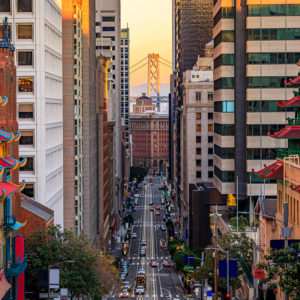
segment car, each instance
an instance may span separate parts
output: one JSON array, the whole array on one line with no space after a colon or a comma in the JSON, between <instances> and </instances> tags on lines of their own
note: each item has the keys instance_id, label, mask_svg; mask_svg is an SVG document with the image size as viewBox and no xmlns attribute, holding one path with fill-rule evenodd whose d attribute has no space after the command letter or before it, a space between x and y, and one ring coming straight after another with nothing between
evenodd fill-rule
<instances>
[{"instance_id":1,"label":"car","mask_svg":"<svg viewBox=\"0 0 300 300\"><path fill-rule=\"evenodd\" d=\"M156 206L156 210L160 210L160 206Z\"/></svg>"},{"instance_id":2,"label":"car","mask_svg":"<svg viewBox=\"0 0 300 300\"><path fill-rule=\"evenodd\" d=\"M134 231L131 235L132 238L137 238L137 233L134 233Z\"/></svg>"},{"instance_id":3,"label":"car","mask_svg":"<svg viewBox=\"0 0 300 300\"><path fill-rule=\"evenodd\" d=\"M127 267L123 267L121 271L121 272L126 274L126 277L128 275L128 271Z\"/></svg>"},{"instance_id":4,"label":"car","mask_svg":"<svg viewBox=\"0 0 300 300\"><path fill-rule=\"evenodd\" d=\"M141 248L140 252L140 256L145 256L146 254L146 249L145 248Z\"/></svg>"},{"instance_id":5,"label":"car","mask_svg":"<svg viewBox=\"0 0 300 300\"><path fill-rule=\"evenodd\" d=\"M119 298L129 298L130 294L128 290L127 289L123 289L119 294Z\"/></svg>"},{"instance_id":6,"label":"car","mask_svg":"<svg viewBox=\"0 0 300 300\"><path fill-rule=\"evenodd\" d=\"M155 211L154 207L151 206L150 208L150 212L154 212Z\"/></svg>"},{"instance_id":7,"label":"car","mask_svg":"<svg viewBox=\"0 0 300 300\"><path fill-rule=\"evenodd\" d=\"M166 226L165 225L161 225L160 227L161 231L165 231L166 230Z\"/></svg>"},{"instance_id":8,"label":"car","mask_svg":"<svg viewBox=\"0 0 300 300\"><path fill-rule=\"evenodd\" d=\"M137 275L145 275L146 274L144 269L139 269Z\"/></svg>"},{"instance_id":9,"label":"car","mask_svg":"<svg viewBox=\"0 0 300 300\"><path fill-rule=\"evenodd\" d=\"M155 214L155 215L160 216L160 211L156 211Z\"/></svg>"},{"instance_id":10,"label":"car","mask_svg":"<svg viewBox=\"0 0 300 300\"><path fill-rule=\"evenodd\" d=\"M127 289L125 290L131 291L132 287L132 285L128 282L123 282L123 284L121 286L121 290Z\"/></svg>"},{"instance_id":11,"label":"car","mask_svg":"<svg viewBox=\"0 0 300 300\"><path fill-rule=\"evenodd\" d=\"M169 267L171 266L171 263L169 261L165 260L164 259L162 264L164 265L162 266Z\"/></svg>"},{"instance_id":12,"label":"car","mask_svg":"<svg viewBox=\"0 0 300 300\"><path fill-rule=\"evenodd\" d=\"M152 202L150 202L149 205L152 206L155 204Z\"/></svg>"},{"instance_id":13,"label":"car","mask_svg":"<svg viewBox=\"0 0 300 300\"><path fill-rule=\"evenodd\" d=\"M149 263L150 266L153 267L158 267L158 262L154 260L151 260Z\"/></svg>"},{"instance_id":14,"label":"car","mask_svg":"<svg viewBox=\"0 0 300 300\"><path fill-rule=\"evenodd\" d=\"M142 248L146 248L147 244L148 243L144 240L142 240L140 244L140 245Z\"/></svg>"},{"instance_id":15,"label":"car","mask_svg":"<svg viewBox=\"0 0 300 300\"><path fill-rule=\"evenodd\" d=\"M136 288L136 294L141 295L145 293L145 288L143 286L139 286L137 287Z\"/></svg>"},{"instance_id":16,"label":"car","mask_svg":"<svg viewBox=\"0 0 300 300\"><path fill-rule=\"evenodd\" d=\"M126 274L125 273L121 273L120 276L121 280L123 280L123 282L126 278Z\"/></svg>"}]
</instances>

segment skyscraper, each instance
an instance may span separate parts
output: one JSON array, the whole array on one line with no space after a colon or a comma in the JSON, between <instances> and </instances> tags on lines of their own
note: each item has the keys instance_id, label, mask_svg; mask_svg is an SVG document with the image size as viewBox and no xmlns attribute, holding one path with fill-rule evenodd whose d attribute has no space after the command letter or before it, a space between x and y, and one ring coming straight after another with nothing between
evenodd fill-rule
<instances>
[{"instance_id":1,"label":"skyscraper","mask_svg":"<svg viewBox=\"0 0 300 300\"><path fill-rule=\"evenodd\" d=\"M129 103L130 94L129 71L129 62L130 64L129 55L129 42L130 44L129 35L129 28L126 28L121 30L121 116L124 120L125 128L125 139L128 144L129 140L130 133L129 120Z\"/></svg>"},{"instance_id":2,"label":"skyscraper","mask_svg":"<svg viewBox=\"0 0 300 300\"><path fill-rule=\"evenodd\" d=\"M214 103L214 128L215 132L214 141L214 182L217 189L223 194L236 193L237 189L240 199L249 199L249 195L256 196L263 192L267 197L276 195L276 182L267 179L262 189L262 178L250 173L252 169L258 170L263 168L264 164L269 164L277 158L277 148L283 148L287 146L286 141L273 139L267 135L275 132L284 127L286 117L292 117L294 113L276 106L276 102L280 100L287 100L292 97L294 89L286 86L283 81L297 73L296 63L299 59L300 35L299 22L300 8L300 3L286 1L279 4L276 0L264 5L262 1L252 1L245 5L239 0L232 2L218 0L214 4L214 40L215 44L214 55L214 78L215 82ZM246 208L247 202L243 202Z\"/></svg>"},{"instance_id":3,"label":"skyscraper","mask_svg":"<svg viewBox=\"0 0 300 300\"><path fill-rule=\"evenodd\" d=\"M62 54L62 30L61 1L57 0L50 1L42 0L19 0L15 1L0 1L0 20L7 16L11 32L12 41L16 48L17 86L17 114L20 130L24 138L20 140L20 155L27 158L27 164L20 169L20 180L26 180L27 184L23 193L54 210L55 214L55 223L64 226L63 213L63 103ZM0 38L2 35L2 26L0 26Z\"/></svg>"}]
</instances>

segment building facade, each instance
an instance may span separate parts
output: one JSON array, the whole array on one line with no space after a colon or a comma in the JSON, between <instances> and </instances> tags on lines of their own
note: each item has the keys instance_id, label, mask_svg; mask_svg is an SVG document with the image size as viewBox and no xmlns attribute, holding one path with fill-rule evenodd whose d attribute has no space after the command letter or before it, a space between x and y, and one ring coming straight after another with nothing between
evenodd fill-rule
<instances>
[{"instance_id":1,"label":"building facade","mask_svg":"<svg viewBox=\"0 0 300 300\"><path fill-rule=\"evenodd\" d=\"M23 193L54 210L55 214L55 222L63 226L63 126L62 83L62 28L61 1L57 0L20 0L16 1L1 1L0 10L0 18L7 16L11 31L11 37L16 49L17 85L17 113L20 130L23 137L20 141L20 155L27 158L27 164L20 171L20 180L26 180L27 185ZM0 35L2 35L2 28L0 28Z\"/></svg>"},{"instance_id":2,"label":"building facade","mask_svg":"<svg viewBox=\"0 0 300 300\"><path fill-rule=\"evenodd\" d=\"M296 73L296 63L299 58L299 5L294 2L287 1L279 5L277 1L270 1L266 5L259 1L252 1L244 5L242 1L236 1L234 6L226 1L215 1L213 12L214 18L214 80L215 84L214 101L214 128L215 132L214 139L215 149L214 166L214 184L221 194L229 194L238 192L240 200L249 199L250 192L254 202L261 191L263 181L260 176L250 174L252 169L259 169L276 159L278 148L286 148L288 143L284 140L276 140L268 136L268 132L274 133L283 128L287 117L292 117L293 113L288 109L277 107L276 102L280 100L286 100L292 97L294 88L285 86L284 81ZM276 181L268 178L265 182L265 195L269 197L276 195ZM253 203L248 201L242 201L240 207L253 209Z\"/></svg>"},{"instance_id":3,"label":"building facade","mask_svg":"<svg viewBox=\"0 0 300 300\"><path fill-rule=\"evenodd\" d=\"M133 165L149 168L151 174L152 173L160 171L166 172L166 167L168 163L169 155L169 120L168 115L162 113L158 113L154 111L141 110L144 112L138 113L132 113L130 116L130 127L132 139L132 147ZM133 112L136 109L140 110L143 107L151 107L150 98L144 96L143 98L137 99L137 104L133 106Z\"/></svg>"},{"instance_id":4,"label":"building facade","mask_svg":"<svg viewBox=\"0 0 300 300\"><path fill-rule=\"evenodd\" d=\"M125 127L125 140L128 144L129 142L130 131L129 120L129 105L130 91L129 70L130 59L129 45L130 43L129 28L124 28L126 29L121 29L121 118L125 120L124 121L123 123Z\"/></svg>"},{"instance_id":5,"label":"building facade","mask_svg":"<svg viewBox=\"0 0 300 300\"><path fill-rule=\"evenodd\" d=\"M183 105L181 117L181 129L180 136L181 146L180 148L181 164L180 168L182 181L181 180L180 191L183 206L184 216L188 217L189 197L189 185L192 184L194 185L213 181L213 87L213 59L212 55L213 47L212 43L206 46L206 57L198 57L198 61L192 70L185 71L183 75Z\"/></svg>"}]
</instances>

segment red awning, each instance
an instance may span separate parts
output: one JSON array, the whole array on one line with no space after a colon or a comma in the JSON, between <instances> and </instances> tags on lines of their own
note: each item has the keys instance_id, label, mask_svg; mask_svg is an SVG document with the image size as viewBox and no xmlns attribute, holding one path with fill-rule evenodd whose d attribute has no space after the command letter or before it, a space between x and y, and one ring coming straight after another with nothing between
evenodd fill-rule
<instances>
[{"instance_id":1,"label":"red awning","mask_svg":"<svg viewBox=\"0 0 300 300\"><path fill-rule=\"evenodd\" d=\"M25 185L25 182L24 182L20 185L16 185L10 182L0 182L0 199L4 198L5 197L9 196L15 193L16 192L20 192L24 189Z\"/></svg>"},{"instance_id":2,"label":"red awning","mask_svg":"<svg viewBox=\"0 0 300 300\"><path fill-rule=\"evenodd\" d=\"M277 102L277 106L284 107L300 107L300 96L296 96L291 99L287 101Z\"/></svg>"},{"instance_id":3,"label":"red awning","mask_svg":"<svg viewBox=\"0 0 300 300\"><path fill-rule=\"evenodd\" d=\"M289 139L287 138L295 139L299 139L300 137L300 126L298 125L294 125L292 126L287 126L272 135L273 134L268 133L268 136L276 138L282 138Z\"/></svg>"},{"instance_id":4,"label":"red awning","mask_svg":"<svg viewBox=\"0 0 300 300\"><path fill-rule=\"evenodd\" d=\"M11 286L6 279L4 270L1 270L0 273L0 299L3 299L8 290L12 287Z\"/></svg>"},{"instance_id":5,"label":"red awning","mask_svg":"<svg viewBox=\"0 0 300 300\"><path fill-rule=\"evenodd\" d=\"M300 76L298 76L294 79L291 79L290 77L289 81L285 81L285 84L288 85L296 84L300 84Z\"/></svg>"},{"instance_id":6,"label":"red awning","mask_svg":"<svg viewBox=\"0 0 300 300\"><path fill-rule=\"evenodd\" d=\"M0 166L5 167L3 168L13 169L24 166L26 163L27 158L24 158L20 161L14 158L10 157L2 157L4 158L0 158Z\"/></svg>"},{"instance_id":7,"label":"red awning","mask_svg":"<svg viewBox=\"0 0 300 300\"><path fill-rule=\"evenodd\" d=\"M252 172L257 174L261 176L263 178L268 178L279 179L283 178L283 161L277 160L276 162L268 166L264 165L264 167L262 170L258 171L254 171L254 169L252 169Z\"/></svg>"}]
</instances>

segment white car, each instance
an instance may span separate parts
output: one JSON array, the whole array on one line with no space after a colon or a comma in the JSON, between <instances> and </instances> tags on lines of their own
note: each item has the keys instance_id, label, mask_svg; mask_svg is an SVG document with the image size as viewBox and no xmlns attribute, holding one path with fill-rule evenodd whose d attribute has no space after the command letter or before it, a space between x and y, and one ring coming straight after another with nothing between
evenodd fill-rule
<instances>
[{"instance_id":1,"label":"white car","mask_svg":"<svg viewBox=\"0 0 300 300\"><path fill-rule=\"evenodd\" d=\"M138 274L139 275L145 275L145 270L143 269L139 269Z\"/></svg>"},{"instance_id":2,"label":"white car","mask_svg":"<svg viewBox=\"0 0 300 300\"><path fill-rule=\"evenodd\" d=\"M134 231L131 235L132 238L137 238L137 233L134 233Z\"/></svg>"},{"instance_id":3,"label":"white car","mask_svg":"<svg viewBox=\"0 0 300 300\"><path fill-rule=\"evenodd\" d=\"M145 293L145 290L143 286L138 286L136 289L136 294L140 295Z\"/></svg>"}]
</instances>

